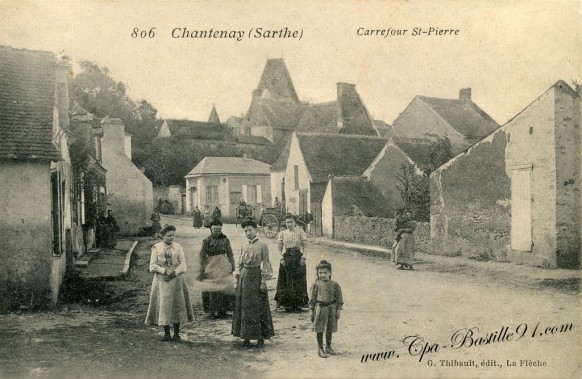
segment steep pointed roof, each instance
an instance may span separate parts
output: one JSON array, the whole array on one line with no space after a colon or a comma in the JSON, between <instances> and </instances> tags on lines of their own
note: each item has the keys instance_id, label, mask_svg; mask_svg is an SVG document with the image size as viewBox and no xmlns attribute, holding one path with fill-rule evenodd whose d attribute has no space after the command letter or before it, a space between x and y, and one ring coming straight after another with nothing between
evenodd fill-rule
<instances>
[{"instance_id":1,"label":"steep pointed roof","mask_svg":"<svg viewBox=\"0 0 582 379\"><path fill-rule=\"evenodd\" d=\"M0 159L62 160L61 155L52 142L53 126L53 112L55 105L56 77L56 59L52 53L41 51L36 51L0 46Z\"/></svg>"},{"instance_id":2,"label":"steep pointed roof","mask_svg":"<svg viewBox=\"0 0 582 379\"><path fill-rule=\"evenodd\" d=\"M267 59L265 66L255 93L259 96L276 100L286 100L298 103L300 101L296 92L288 70L284 61L281 57L277 59Z\"/></svg>"},{"instance_id":3,"label":"steep pointed roof","mask_svg":"<svg viewBox=\"0 0 582 379\"><path fill-rule=\"evenodd\" d=\"M211 112L209 116L208 123L212 123L219 124L221 123L216 109L214 105L213 106Z\"/></svg>"}]
</instances>

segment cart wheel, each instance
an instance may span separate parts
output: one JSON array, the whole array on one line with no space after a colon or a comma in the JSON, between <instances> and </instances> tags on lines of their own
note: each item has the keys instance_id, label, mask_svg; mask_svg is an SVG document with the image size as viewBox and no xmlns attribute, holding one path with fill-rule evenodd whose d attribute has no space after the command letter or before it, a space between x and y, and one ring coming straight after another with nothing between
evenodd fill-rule
<instances>
[{"instance_id":1,"label":"cart wheel","mask_svg":"<svg viewBox=\"0 0 582 379\"><path fill-rule=\"evenodd\" d=\"M278 220L275 216L271 214L268 214L264 216L263 221L263 226L264 224L263 230L266 237L270 238L274 238L277 234L279 230L279 224Z\"/></svg>"}]
</instances>

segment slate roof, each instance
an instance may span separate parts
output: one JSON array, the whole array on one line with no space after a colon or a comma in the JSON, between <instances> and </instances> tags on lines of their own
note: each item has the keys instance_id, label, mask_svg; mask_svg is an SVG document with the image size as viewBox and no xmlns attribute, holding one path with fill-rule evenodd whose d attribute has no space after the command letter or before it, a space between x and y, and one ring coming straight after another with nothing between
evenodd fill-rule
<instances>
[{"instance_id":1,"label":"slate roof","mask_svg":"<svg viewBox=\"0 0 582 379\"><path fill-rule=\"evenodd\" d=\"M283 59L279 58L280 59L268 59L263 70L259 83L256 90L260 97L264 91L267 90L271 99L288 100L298 103L299 99L295 89L289 72Z\"/></svg>"},{"instance_id":2,"label":"slate roof","mask_svg":"<svg viewBox=\"0 0 582 379\"><path fill-rule=\"evenodd\" d=\"M302 153L312 178L312 182L327 182L329 174L340 176L360 176L368 167L380 152L386 143L385 139L378 137L360 136L337 134L304 134L298 133L297 136Z\"/></svg>"},{"instance_id":3,"label":"slate roof","mask_svg":"<svg viewBox=\"0 0 582 379\"><path fill-rule=\"evenodd\" d=\"M374 185L365 179L360 177L334 177L332 187L334 214L336 210L340 214L351 214L352 206L355 205L368 217L390 217L392 213L384 197Z\"/></svg>"},{"instance_id":4,"label":"slate roof","mask_svg":"<svg viewBox=\"0 0 582 379\"><path fill-rule=\"evenodd\" d=\"M500 127L487 113L486 113L471 100L457 99L444 99L431 97L419 96L417 97L424 102L452 127L461 134L467 137L479 138L484 137Z\"/></svg>"},{"instance_id":5,"label":"slate roof","mask_svg":"<svg viewBox=\"0 0 582 379\"><path fill-rule=\"evenodd\" d=\"M188 177L213 174L222 174L224 175L233 174L270 175L270 167L268 164L255 160L246 158L234 157L205 157L185 176Z\"/></svg>"},{"instance_id":6,"label":"slate roof","mask_svg":"<svg viewBox=\"0 0 582 379\"><path fill-rule=\"evenodd\" d=\"M337 123L338 101L331 101L331 102L309 105L305 110L296 128L296 132L311 133L337 133L339 130Z\"/></svg>"},{"instance_id":7,"label":"slate roof","mask_svg":"<svg viewBox=\"0 0 582 379\"><path fill-rule=\"evenodd\" d=\"M26 50L0 46L0 159L62 160L61 154L52 142L53 126L53 112L55 104L56 78L56 60L53 54L48 52Z\"/></svg>"},{"instance_id":8,"label":"slate roof","mask_svg":"<svg viewBox=\"0 0 582 379\"><path fill-rule=\"evenodd\" d=\"M230 136L229 128L224 124L220 124L197 121L185 120L169 119L164 121L166 121L173 137L180 137L188 139L219 140L227 140Z\"/></svg>"},{"instance_id":9,"label":"slate roof","mask_svg":"<svg viewBox=\"0 0 582 379\"><path fill-rule=\"evenodd\" d=\"M209 116L208 122L211 123L216 123L220 124L221 123L216 109L214 105Z\"/></svg>"}]
</instances>

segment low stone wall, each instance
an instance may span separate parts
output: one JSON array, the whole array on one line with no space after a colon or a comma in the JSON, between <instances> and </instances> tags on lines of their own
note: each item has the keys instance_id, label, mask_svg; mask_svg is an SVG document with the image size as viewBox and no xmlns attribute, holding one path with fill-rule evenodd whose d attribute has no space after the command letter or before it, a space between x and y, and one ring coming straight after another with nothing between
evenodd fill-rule
<instances>
[{"instance_id":1,"label":"low stone wall","mask_svg":"<svg viewBox=\"0 0 582 379\"><path fill-rule=\"evenodd\" d=\"M396 234L394 230L394 219L370 217L350 216L336 216L334 219L334 239L352 242L358 242L366 244L383 246L386 247L391 247L394 241ZM430 252L430 227L428 222L417 222L417 227L414 233L417 250L425 252Z\"/></svg>"}]
</instances>

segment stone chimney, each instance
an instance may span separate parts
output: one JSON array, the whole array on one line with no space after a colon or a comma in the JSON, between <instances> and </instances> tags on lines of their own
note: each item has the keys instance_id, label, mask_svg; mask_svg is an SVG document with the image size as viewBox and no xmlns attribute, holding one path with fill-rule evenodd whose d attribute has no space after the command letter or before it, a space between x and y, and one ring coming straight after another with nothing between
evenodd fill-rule
<instances>
[{"instance_id":1,"label":"stone chimney","mask_svg":"<svg viewBox=\"0 0 582 379\"><path fill-rule=\"evenodd\" d=\"M110 154L118 154L120 153L126 155L126 142L124 124L122 120L118 118L110 118L107 116L100 122L103 129L103 133L102 146L103 156Z\"/></svg>"},{"instance_id":2,"label":"stone chimney","mask_svg":"<svg viewBox=\"0 0 582 379\"><path fill-rule=\"evenodd\" d=\"M125 154L129 157L130 160L132 157L132 145L131 147L132 135L129 133L125 132L124 135L124 150Z\"/></svg>"},{"instance_id":3,"label":"stone chimney","mask_svg":"<svg viewBox=\"0 0 582 379\"><path fill-rule=\"evenodd\" d=\"M355 89L355 84L347 83L341 83L337 83L337 101L338 105L337 110L337 122L338 130L342 129L346 121L345 116L349 111L347 108L349 104L353 103L356 98L359 103L359 97Z\"/></svg>"},{"instance_id":4,"label":"stone chimney","mask_svg":"<svg viewBox=\"0 0 582 379\"><path fill-rule=\"evenodd\" d=\"M471 100L471 88L464 88L459 90L459 99L462 100Z\"/></svg>"}]
</instances>

